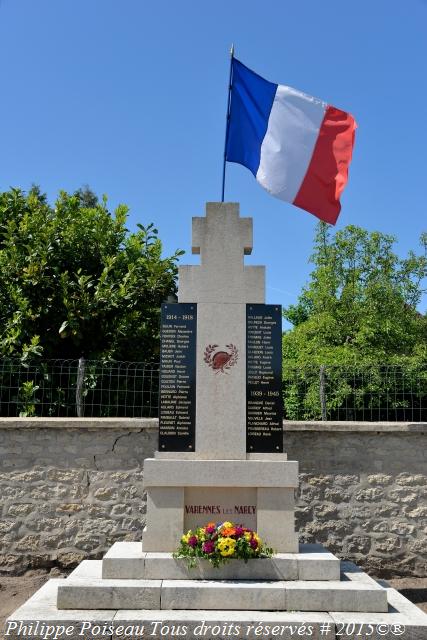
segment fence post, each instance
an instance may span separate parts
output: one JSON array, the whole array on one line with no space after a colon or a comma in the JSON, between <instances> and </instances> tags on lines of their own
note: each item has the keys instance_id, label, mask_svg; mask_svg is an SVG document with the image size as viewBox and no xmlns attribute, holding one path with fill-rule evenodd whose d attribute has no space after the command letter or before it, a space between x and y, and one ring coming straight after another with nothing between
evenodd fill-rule
<instances>
[{"instance_id":1,"label":"fence post","mask_svg":"<svg viewBox=\"0 0 427 640\"><path fill-rule=\"evenodd\" d=\"M77 417L84 417L83 394L84 383L85 367L85 361L84 357L80 357L78 364L77 374L76 391L76 401Z\"/></svg>"},{"instance_id":2,"label":"fence post","mask_svg":"<svg viewBox=\"0 0 427 640\"><path fill-rule=\"evenodd\" d=\"M326 393L326 376L325 371L326 369L325 365L321 365L319 373L319 381L320 383L319 388L321 408L322 417L322 421L326 421L327 419Z\"/></svg>"}]
</instances>

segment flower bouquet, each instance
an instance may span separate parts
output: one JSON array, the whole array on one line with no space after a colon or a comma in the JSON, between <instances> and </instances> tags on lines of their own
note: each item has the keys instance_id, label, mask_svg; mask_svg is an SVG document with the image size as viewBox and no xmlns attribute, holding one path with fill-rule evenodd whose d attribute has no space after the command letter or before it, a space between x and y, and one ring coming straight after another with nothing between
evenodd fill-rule
<instances>
[{"instance_id":1,"label":"flower bouquet","mask_svg":"<svg viewBox=\"0 0 427 640\"><path fill-rule=\"evenodd\" d=\"M267 547L256 532L248 528L227 521L219 524L210 523L193 531L190 530L182 536L178 550L173 554L173 558L186 558L189 568L196 567L198 558L206 559L215 567L232 559L241 559L246 562L252 558L264 558L273 556L273 550Z\"/></svg>"}]
</instances>

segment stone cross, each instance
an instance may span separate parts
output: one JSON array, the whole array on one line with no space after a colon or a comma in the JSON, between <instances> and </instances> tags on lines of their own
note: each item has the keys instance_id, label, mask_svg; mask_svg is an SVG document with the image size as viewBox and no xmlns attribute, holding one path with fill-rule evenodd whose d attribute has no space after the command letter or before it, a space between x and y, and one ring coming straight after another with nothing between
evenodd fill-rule
<instances>
[{"instance_id":1,"label":"stone cross","mask_svg":"<svg viewBox=\"0 0 427 640\"><path fill-rule=\"evenodd\" d=\"M201 255L201 266L186 265L179 268L179 302L246 304L247 303L265 303L265 266L244 266L244 255L252 254L253 240L252 218L239 218L239 203L215 203L206 203L206 217L192 217L192 253Z\"/></svg>"},{"instance_id":2,"label":"stone cross","mask_svg":"<svg viewBox=\"0 0 427 640\"><path fill-rule=\"evenodd\" d=\"M196 427L196 457L207 459L246 459L246 303L265 303L265 268L261 266L244 266L244 255L252 252L252 218L239 218L239 203L206 203L206 217L194 217L192 221L192 253L201 255L201 264L197 266L183 266L179 268L179 302L197 302ZM231 350L226 345L234 345L237 351L237 358L234 365L227 370L215 370L206 363L205 353L209 345L216 345L226 353Z\"/></svg>"}]
</instances>

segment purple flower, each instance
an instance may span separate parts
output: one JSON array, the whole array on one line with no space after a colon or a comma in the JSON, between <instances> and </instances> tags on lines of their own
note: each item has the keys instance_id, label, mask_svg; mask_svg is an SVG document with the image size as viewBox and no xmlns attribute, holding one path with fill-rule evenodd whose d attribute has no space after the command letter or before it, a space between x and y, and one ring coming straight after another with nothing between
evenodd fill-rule
<instances>
[{"instance_id":1,"label":"purple flower","mask_svg":"<svg viewBox=\"0 0 427 640\"><path fill-rule=\"evenodd\" d=\"M198 540L197 536L193 535L188 540L188 545L193 548L197 546Z\"/></svg>"},{"instance_id":2,"label":"purple flower","mask_svg":"<svg viewBox=\"0 0 427 640\"><path fill-rule=\"evenodd\" d=\"M209 525L205 528L205 532L210 535L214 533L215 533L216 529L217 528L213 525Z\"/></svg>"},{"instance_id":3,"label":"purple flower","mask_svg":"<svg viewBox=\"0 0 427 640\"><path fill-rule=\"evenodd\" d=\"M241 537L244 533L245 532L244 528L240 526L236 526L235 529L235 534L234 534L236 538L237 538Z\"/></svg>"},{"instance_id":4,"label":"purple flower","mask_svg":"<svg viewBox=\"0 0 427 640\"><path fill-rule=\"evenodd\" d=\"M251 548L255 550L257 549L258 545L257 540L256 542L255 538L251 538L250 542L249 543Z\"/></svg>"},{"instance_id":5,"label":"purple flower","mask_svg":"<svg viewBox=\"0 0 427 640\"><path fill-rule=\"evenodd\" d=\"M214 552L215 550L215 545L213 541L209 540L208 540L204 542L202 546L202 551L207 554L210 554Z\"/></svg>"}]
</instances>

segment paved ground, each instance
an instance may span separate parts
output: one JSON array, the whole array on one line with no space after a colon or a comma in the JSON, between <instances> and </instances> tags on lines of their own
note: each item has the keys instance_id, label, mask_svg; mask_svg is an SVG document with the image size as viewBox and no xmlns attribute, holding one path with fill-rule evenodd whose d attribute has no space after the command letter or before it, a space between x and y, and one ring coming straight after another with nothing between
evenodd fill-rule
<instances>
[{"instance_id":1,"label":"paved ground","mask_svg":"<svg viewBox=\"0 0 427 640\"><path fill-rule=\"evenodd\" d=\"M393 579L387 581L390 586L396 589L412 602L418 606L427 614L427 578L402 578L400 579Z\"/></svg>"},{"instance_id":2,"label":"paved ground","mask_svg":"<svg viewBox=\"0 0 427 640\"><path fill-rule=\"evenodd\" d=\"M65 577L65 574L61 574L57 569L53 569L50 573L43 570L35 570L27 572L24 576L12 577L0 576L0 633L3 634L5 620L10 614L22 604L50 578ZM427 613L427 579L420 578L406 579L396 579L387 581L390 585L398 590L411 601L416 604Z\"/></svg>"}]
</instances>

